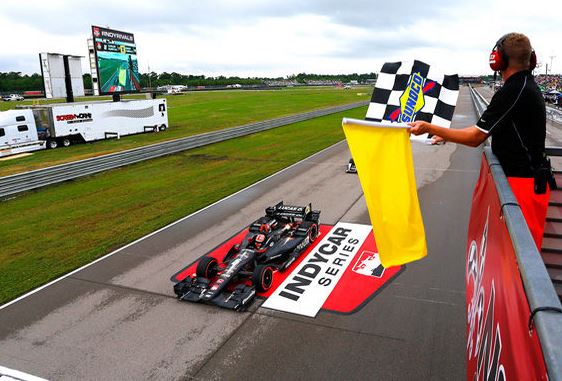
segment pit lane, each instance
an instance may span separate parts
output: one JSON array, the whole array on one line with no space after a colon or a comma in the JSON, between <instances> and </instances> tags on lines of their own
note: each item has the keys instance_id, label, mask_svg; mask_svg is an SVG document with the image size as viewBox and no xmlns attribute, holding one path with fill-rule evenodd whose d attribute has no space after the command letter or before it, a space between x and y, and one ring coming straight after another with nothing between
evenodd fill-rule
<instances>
[{"instance_id":1,"label":"pit lane","mask_svg":"<svg viewBox=\"0 0 562 381\"><path fill-rule=\"evenodd\" d=\"M322 210L321 223L334 224L340 221L368 224L369 220L357 176L344 173L349 154L346 143L342 142L164 229L1 310L0 315L0 365L50 379L380 379L461 379L465 377L464 261L467 225L472 191L479 169L480 151L449 144L439 147L413 144L420 201L426 229L429 255L426 259L412 264L360 311L352 315L341 315L322 311L313 319L260 308L260 299L245 313L237 313L212 306L177 302L173 294L170 276L240 230L263 213L265 207L281 200L294 204L312 202L313 208ZM467 88L462 87L452 127L462 127L475 122L476 118Z\"/></svg>"}]
</instances>

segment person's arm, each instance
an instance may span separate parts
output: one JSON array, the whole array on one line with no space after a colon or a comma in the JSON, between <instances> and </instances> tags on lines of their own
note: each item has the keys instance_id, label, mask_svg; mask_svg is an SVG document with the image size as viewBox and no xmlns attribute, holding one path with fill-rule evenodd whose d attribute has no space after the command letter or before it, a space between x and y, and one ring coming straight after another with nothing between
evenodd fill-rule
<instances>
[{"instance_id":1,"label":"person's arm","mask_svg":"<svg viewBox=\"0 0 562 381\"><path fill-rule=\"evenodd\" d=\"M473 147L477 147L488 138L488 135L480 129L473 125L462 129L453 129L441 127L424 121L416 121L418 122L409 123L410 127L409 132L415 135L420 135L426 133L428 133L444 140ZM435 139L437 142L439 139Z\"/></svg>"}]
</instances>

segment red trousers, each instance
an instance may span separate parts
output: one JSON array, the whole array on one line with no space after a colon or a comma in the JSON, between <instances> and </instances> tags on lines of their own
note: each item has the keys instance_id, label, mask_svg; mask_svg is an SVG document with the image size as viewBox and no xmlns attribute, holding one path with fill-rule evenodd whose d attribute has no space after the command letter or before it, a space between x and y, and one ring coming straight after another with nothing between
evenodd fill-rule
<instances>
[{"instance_id":1,"label":"red trousers","mask_svg":"<svg viewBox=\"0 0 562 381\"><path fill-rule=\"evenodd\" d=\"M524 217L534 239L540 253L541 248L548 206L548 202L550 197L550 190L548 186L545 194L534 194L534 178L528 178L508 177L508 181L517 200L521 208Z\"/></svg>"}]
</instances>

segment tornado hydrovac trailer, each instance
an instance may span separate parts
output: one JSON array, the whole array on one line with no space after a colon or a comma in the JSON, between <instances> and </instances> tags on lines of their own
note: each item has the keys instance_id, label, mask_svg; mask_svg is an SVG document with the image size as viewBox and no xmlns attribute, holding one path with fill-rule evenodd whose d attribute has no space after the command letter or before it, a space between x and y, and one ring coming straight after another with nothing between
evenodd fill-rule
<instances>
[{"instance_id":1,"label":"tornado hydrovac trailer","mask_svg":"<svg viewBox=\"0 0 562 381\"><path fill-rule=\"evenodd\" d=\"M38 133L35 122L32 110L7 110L0 113L0 157L38 150L45 148L45 141L39 139Z\"/></svg>"},{"instance_id":2,"label":"tornado hydrovac trailer","mask_svg":"<svg viewBox=\"0 0 562 381\"><path fill-rule=\"evenodd\" d=\"M46 140L48 148L55 148L59 146L68 146L73 143L99 140L146 132L155 132L167 130L168 124L168 119L166 99L149 99L147 100L125 100L117 102L107 101L97 101L57 104L52 104L25 106L33 111L40 137Z\"/></svg>"}]
</instances>

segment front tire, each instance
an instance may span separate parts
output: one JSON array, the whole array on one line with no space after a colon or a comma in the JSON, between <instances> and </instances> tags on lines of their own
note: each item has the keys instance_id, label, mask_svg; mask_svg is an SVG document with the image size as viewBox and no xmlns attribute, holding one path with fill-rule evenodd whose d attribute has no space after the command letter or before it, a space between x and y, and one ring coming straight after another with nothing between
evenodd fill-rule
<instances>
[{"instance_id":1,"label":"front tire","mask_svg":"<svg viewBox=\"0 0 562 381\"><path fill-rule=\"evenodd\" d=\"M201 259L197 265L196 272L196 276L210 279L217 275L218 269L218 262L215 258L206 256Z\"/></svg>"},{"instance_id":2,"label":"front tire","mask_svg":"<svg viewBox=\"0 0 562 381\"><path fill-rule=\"evenodd\" d=\"M47 142L47 146L49 149L53 149L57 148L58 144L56 140L48 140Z\"/></svg>"},{"instance_id":3,"label":"front tire","mask_svg":"<svg viewBox=\"0 0 562 381\"><path fill-rule=\"evenodd\" d=\"M252 275L252 282L258 292L264 292L268 291L271 287L273 282L273 267L269 265L257 265Z\"/></svg>"}]
</instances>

